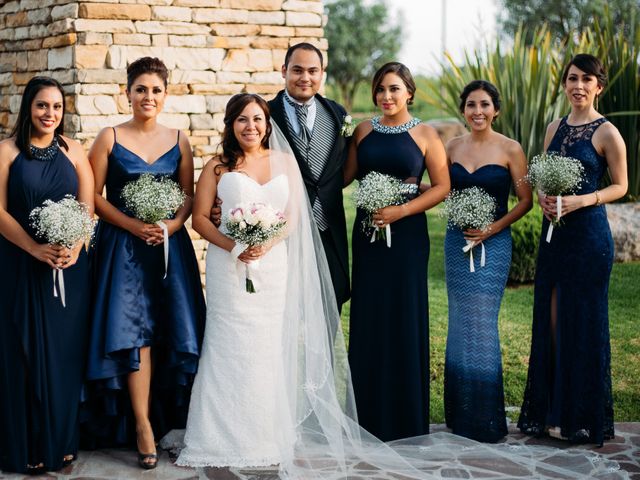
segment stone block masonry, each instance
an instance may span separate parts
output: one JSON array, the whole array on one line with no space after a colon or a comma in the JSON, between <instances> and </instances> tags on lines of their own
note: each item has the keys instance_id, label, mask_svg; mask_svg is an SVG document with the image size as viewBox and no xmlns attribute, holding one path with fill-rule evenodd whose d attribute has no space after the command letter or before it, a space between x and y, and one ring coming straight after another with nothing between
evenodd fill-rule
<instances>
[{"instance_id":1,"label":"stone block masonry","mask_svg":"<svg viewBox=\"0 0 640 480\"><path fill-rule=\"evenodd\" d=\"M128 120L130 114L126 93L126 66L140 56L155 56L161 58L170 70L169 95L160 121L167 125L179 129L189 136L194 150L195 176L196 180L204 164L217 149L221 133L224 107L232 94L245 91L271 98L283 85L280 69L287 46L303 41L312 42L326 53L327 47L323 29L325 20L322 0L0 0L0 138L5 138L14 124L24 86L31 77L39 74L52 76L62 83L67 94L66 133L80 141L88 150L99 129ZM200 266L203 274L206 243L190 230Z\"/></svg>"}]
</instances>

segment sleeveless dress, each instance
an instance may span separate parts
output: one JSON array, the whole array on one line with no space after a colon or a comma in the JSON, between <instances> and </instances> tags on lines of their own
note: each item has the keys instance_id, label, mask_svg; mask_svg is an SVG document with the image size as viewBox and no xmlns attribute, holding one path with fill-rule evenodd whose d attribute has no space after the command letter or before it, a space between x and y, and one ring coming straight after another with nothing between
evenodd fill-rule
<instances>
[{"instance_id":1,"label":"sleeveless dress","mask_svg":"<svg viewBox=\"0 0 640 480\"><path fill-rule=\"evenodd\" d=\"M47 470L62 469L63 455L78 453L78 409L85 365L89 319L89 273L86 250L82 249L76 264L64 270L66 308L53 294L53 278L51 266L39 261L0 235L0 257L3 263L0 278L0 400L0 470L19 472L25 472L27 464L36 465L42 462ZM59 149L51 160L28 159L23 153L19 154L10 167L8 186L8 212L32 237L37 238L29 223L29 213L48 199L59 202L66 194L77 195L78 181L76 170L63 151Z\"/></svg>"},{"instance_id":2,"label":"sleeveless dress","mask_svg":"<svg viewBox=\"0 0 640 480\"><path fill-rule=\"evenodd\" d=\"M562 435L571 441L601 444L614 436L612 395L610 365L610 344L608 318L608 288L613 259L613 242L604 205L581 208L563 217L561 226L554 229L551 242L547 243L544 237L549 223L544 218L536 268L531 351L527 382L518 427L525 433L535 435L542 434L547 426L560 426ZM584 180L577 194L588 194L598 189L607 168L606 159L597 153L591 141L595 130L608 120L602 118L581 126L570 126L564 116L547 150L581 160L585 170ZM557 346L555 356L551 344L550 316L551 294L555 287L557 298Z\"/></svg>"},{"instance_id":3,"label":"sleeveless dress","mask_svg":"<svg viewBox=\"0 0 640 480\"><path fill-rule=\"evenodd\" d=\"M184 226L169 238L170 253L166 279L162 246L149 246L142 240L117 226L101 220L98 225L95 243L92 253L92 268L94 295L93 316L88 365L87 403L83 407L83 432L86 436L86 447L121 445L135 445L135 423L127 389L127 375L139 369L139 348L152 345L153 370L150 413L154 433L157 439L172 428L184 428L191 387L196 371L204 325L205 307L197 261L189 235ZM178 143L150 165L115 140L109 157L106 184L107 200L116 207L129 215L120 194L124 185L145 173L169 177L177 182L181 154Z\"/></svg>"},{"instance_id":4,"label":"sleeveless dress","mask_svg":"<svg viewBox=\"0 0 640 480\"><path fill-rule=\"evenodd\" d=\"M362 221L367 213L358 208L352 234L352 293L350 317L349 358L359 423L363 428L384 441L426 434L429 430L429 355L427 273L429 253L429 242L426 215L421 213L403 218L391 224L391 249L382 241L370 242L370 232L363 232ZM359 143L357 154L359 179L371 171L392 175L404 181L419 183L425 170L424 156L408 131L420 122L417 118L402 126L391 128L381 125L375 118L372 122L374 129Z\"/></svg>"},{"instance_id":5,"label":"sleeveless dress","mask_svg":"<svg viewBox=\"0 0 640 480\"><path fill-rule=\"evenodd\" d=\"M449 226L445 238L445 271L448 299L448 331L445 362L444 392L446 424L455 434L485 442L496 442L507 434L503 387L501 355L498 328L498 315L511 263L512 242L509 227L483 241L486 251L486 263L484 267L480 266L481 246L473 247L475 272L470 272L468 253L461 251L466 244L462 230ZM482 188L495 198L497 203L496 220L507 214L511 179L509 169L497 164L485 165L470 173L460 163L452 163L450 170L452 189L460 190L474 186Z\"/></svg>"},{"instance_id":6,"label":"sleeveless dress","mask_svg":"<svg viewBox=\"0 0 640 480\"><path fill-rule=\"evenodd\" d=\"M207 320L201 358L192 393L184 442L186 446L181 452L176 464L186 466L233 466L240 467L278 465L282 460L282 446L293 446L295 439L294 428L285 390L283 356L283 330L287 284L287 253L285 241L278 241L259 262L257 293L247 293L245 289L245 273L244 264L232 257L229 252L213 244L208 245L206 261ZM284 212L289 190L286 175L278 175L265 184L260 184L242 172L227 172L220 177L217 195L229 209L240 203L262 202ZM226 232L223 224L220 231Z\"/></svg>"}]
</instances>

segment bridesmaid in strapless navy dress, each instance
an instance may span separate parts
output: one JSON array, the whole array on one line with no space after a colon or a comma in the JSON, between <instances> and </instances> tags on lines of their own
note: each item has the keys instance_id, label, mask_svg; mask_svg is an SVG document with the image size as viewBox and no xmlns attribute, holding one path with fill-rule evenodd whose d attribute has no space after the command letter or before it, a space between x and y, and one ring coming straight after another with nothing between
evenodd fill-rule
<instances>
[{"instance_id":1,"label":"bridesmaid in strapless navy dress","mask_svg":"<svg viewBox=\"0 0 640 480\"><path fill-rule=\"evenodd\" d=\"M85 245L76 245L77 262L60 263L57 259L54 264L63 268L65 306L61 302L60 282L53 279L51 262L53 247L47 246L30 225L29 214L46 200L58 201L67 195L73 196L93 209L93 176L82 145L61 135L63 119L63 89L55 80L45 77L34 77L25 88L16 131L0 145L0 191L7 196L1 199L0 256L2 267L0 274L0 470L32 474L41 472L58 470L72 461L78 452L78 413L81 388L84 376L89 320L89 272ZM32 113L31 106L51 124L43 126L38 120L23 117ZM29 153L18 147L20 135ZM52 113L50 100L60 106ZM45 148L34 148L31 144L42 145L51 144ZM54 296L54 285L60 296Z\"/></svg>"},{"instance_id":2,"label":"bridesmaid in strapless navy dress","mask_svg":"<svg viewBox=\"0 0 640 480\"><path fill-rule=\"evenodd\" d=\"M106 187L106 199L96 198L96 209L101 217L92 254L92 265L94 292L93 320L88 365L89 394L84 425L88 447L111 445L135 445L137 432L141 468L153 468L156 463L153 440L161 438L169 429L185 427L191 387L196 372L204 326L205 308L200 277L192 243L183 223L190 213L190 195L193 190L193 170L188 142L182 133L155 123L157 112L161 109L166 89L166 69L158 59L143 58L129 65L129 94L132 101L133 119L112 129L102 130L89 153L99 188ZM187 202L167 224L169 228L169 256L166 277L161 233L156 225L147 225L133 218L120 195L124 185L139 178L143 174L168 177L180 184L187 194ZM155 135L155 142L142 141L141 130ZM160 146L166 145L169 138L175 139L173 146L159 155ZM128 149L121 142L135 146Z\"/></svg>"},{"instance_id":3,"label":"bridesmaid in strapless navy dress","mask_svg":"<svg viewBox=\"0 0 640 480\"><path fill-rule=\"evenodd\" d=\"M495 218L485 231L469 230L465 232L450 224L445 239L445 267L448 301L448 329L445 364L444 393L446 423L453 433L480 441L496 442L507 434L498 321L498 315L510 268L512 247L510 225L521 217L531 208L532 200L531 189L522 180L526 173L526 159L520 144L494 131L491 124L500 111L500 96L495 86L485 80L475 80L466 85L460 96L460 110L470 130L468 134L453 139L447 144L452 188L458 190L473 187L481 187L497 201ZM470 271L469 256L462 251L467 239L482 243L486 250L486 265L481 267L481 245L473 247L475 272ZM512 183L519 202L508 212L508 201Z\"/></svg>"},{"instance_id":4,"label":"bridesmaid in strapless navy dress","mask_svg":"<svg viewBox=\"0 0 640 480\"><path fill-rule=\"evenodd\" d=\"M573 195L563 196L562 224L555 228L550 243L545 238L549 222L544 218L536 269L531 352L526 388L518 426L524 433L538 435L548 431L550 435L576 442L602 443L614 436L613 404L611 383L608 311L608 288L614 253L612 237L603 203L613 201L623 196L627 188L625 145L617 129L594 109L594 99L607 83L600 61L591 55L581 54L573 58L564 71L563 84L571 106L571 114L549 125L545 146L547 150L578 159L584 165L584 177L580 189ZM539 195L545 214L550 215L556 210L555 198ZM599 191L607 167L611 175L611 184Z\"/></svg>"},{"instance_id":5,"label":"bridesmaid in strapless navy dress","mask_svg":"<svg viewBox=\"0 0 640 480\"><path fill-rule=\"evenodd\" d=\"M384 441L429 433L429 346L427 272L429 253L429 241L425 210L440 202L448 192L449 182L444 149L435 131L409 115L407 104L413 97L415 86L408 70L404 65L394 62L381 67L373 79L376 100L384 115L361 124L356 128L345 173L347 183L355 177L361 178L371 171L387 174L409 183L419 184L425 169L429 170L432 188L401 206L386 207L374 215L374 221L383 228L388 223L391 227L391 248L383 241L370 242L371 231L364 232L362 227L365 211L358 209L353 229L353 278L350 316L349 359L359 422L363 428Z\"/></svg>"}]
</instances>

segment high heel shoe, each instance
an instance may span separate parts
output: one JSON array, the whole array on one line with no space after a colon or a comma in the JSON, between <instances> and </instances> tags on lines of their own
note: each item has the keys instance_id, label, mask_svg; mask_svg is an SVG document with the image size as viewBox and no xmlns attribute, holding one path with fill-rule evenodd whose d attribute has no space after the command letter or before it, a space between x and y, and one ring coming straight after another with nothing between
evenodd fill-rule
<instances>
[{"instance_id":1,"label":"high heel shoe","mask_svg":"<svg viewBox=\"0 0 640 480\"><path fill-rule=\"evenodd\" d=\"M157 453L150 453L144 454L138 451L138 465L145 470L149 470L153 469L157 467L158 459Z\"/></svg>"},{"instance_id":2,"label":"high heel shoe","mask_svg":"<svg viewBox=\"0 0 640 480\"><path fill-rule=\"evenodd\" d=\"M26 471L27 474L32 476L44 474L46 471L43 463L38 463L40 464L34 465L27 464Z\"/></svg>"},{"instance_id":3,"label":"high heel shoe","mask_svg":"<svg viewBox=\"0 0 640 480\"><path fill-rule=\"evenodd\" d=\"M63 459L62 468L66 467L70 465L77 459L77 455L74 454L64 455Z\"/></svg>"}]
</instances>

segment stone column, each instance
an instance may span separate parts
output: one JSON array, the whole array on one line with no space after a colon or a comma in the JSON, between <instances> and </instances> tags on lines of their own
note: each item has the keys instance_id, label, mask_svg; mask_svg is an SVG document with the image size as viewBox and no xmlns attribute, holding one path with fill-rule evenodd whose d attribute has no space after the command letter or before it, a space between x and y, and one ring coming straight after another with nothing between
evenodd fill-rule
<instances>
[{"instance_id":1,"label":"stone column","mask_svg":"<svg viewBox=\"0 0 640 480\"><path fill-rule=\"evenodd\" d=\"M323 30L324 21L322 0L14 0L3 2L0 8L0 136L6 137L14 123L24 86L32 76L39 74L52 76L62 83L67 94L65 131L88 148L100 129L130 119L128 102L125 94L127 65L143 55L161 58L170 70L168 97L160 121L187 134L193 147L196 181L203 165L217 150L220 139L224 107L232 94L249 92L271 97L283 86L280 70L287 47L306 40L326 52L327 44ZM202 273L204 269L205 241L190 229Z\"/></svg>"}]
</instances>

